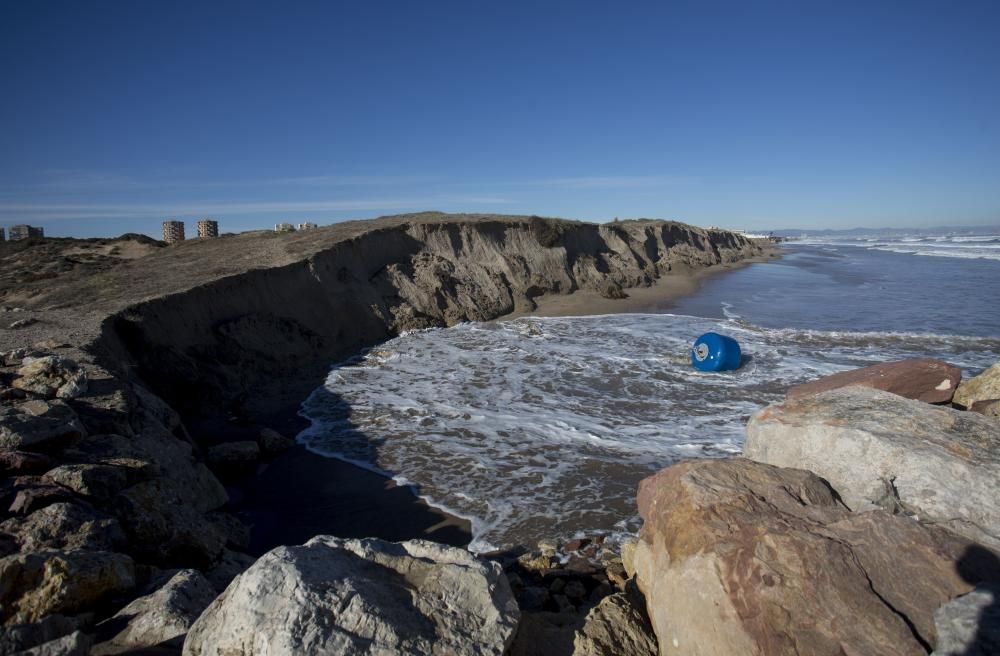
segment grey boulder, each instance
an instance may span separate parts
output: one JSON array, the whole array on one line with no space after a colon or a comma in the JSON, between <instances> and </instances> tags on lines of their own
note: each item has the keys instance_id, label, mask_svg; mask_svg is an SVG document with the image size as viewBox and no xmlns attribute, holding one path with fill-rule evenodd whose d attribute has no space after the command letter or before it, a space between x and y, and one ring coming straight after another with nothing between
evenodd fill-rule
<instances>
[{"instance_id":1,"label":"grey boulder","mask_svg":"<svg viewBox=\"0 0 1000 656\"><path fill-rule=\"evenodd\" d=\"M244 465L254 463L259 459L261 451L257 441L236 441L216 445L208 449L207 460L211 465Z\"/></svg>"},{"instance_id":2,"label":"grey boulder","mask_svg":"<svg viewBox=\"0 0 1000 656\"><path fill-rule=\"evenodd\" d=\"M12 656L87 656L92 643L92 637L80 631L75 632L22 651L16 653Z\"/></svg>"},{"instance_id":3,"label":"grey boulder","mask_svg":"<svg viewBox=\"0 0 1000 656\"><path fill-rule=\"evenodd\" d=\"M132 548L143 560L165 567L208 567L220 556L226 542L225 536L200 512L190 506L177 492L171 482L163 479L155 479L129 487L114 498L112 507L131 543Z\"/></svg>"},{"instance_id":4,"label":"grey boulder","mask_svg":"<svg viewBox=\"0 0 1000 656\"><path fill-rule=\"evenodd\" d=\"M37 510L25 517L13 517L0 524L0 531L13 536L23 553L45 549L112 551L124 545L125 537L117 521L85 504L69 502L56 502Z\"/></svg>"},{"instance_id":5,"label":"grey boulder","mask_svg":"<svg viewBox=\"0 0 1000 656\"><path fill-rule=\"evenodd\" d=\"M628 654L632 656L656 656L658 652L657 641L648 617L641 605L634 603L629 594L622 592L606 597L588 613L584 625L575 635L573 656L616 656L620 654ZM641 595L636 591L637 601L642 601Z\"/></svg>"},{"instance_id":6,"label":"grey boulder","mask_svg":"<svg viewBox=\"0 0 1000 656\"><path fill-rule=\"evenodd\" d=\"M40 646L45 647L46 643L52 643L77 631L83 623L80 618L63 616L59 614L51 614L38 622L5 627L0 627L0 654L13 654L30 653L30 649Z\"/></svg>"},{"instance_id":7,"label":"grey boulder","mask_svg":"<svg viewBox=\"0 0 1000 656\"><path fill-rule=\"evenodd\" d=\"M13 450L44 451L64 445L68 440L86 435L86 431L73 410L60 400L48 401L35 400L25 402L13 407L7 406L0 409L0 448Z\"/></svg>"},{"instance_id":8,"label":"grey boulder","mask_svg":"<svg viewBox=\"0 0 1000 656\"><path fill-rule=\"evenodd\" d=\"M98 464L64 464L47 471L44 478L69 489L78 494L103 501L111 498L130 484L130 468L112 465Z\"/></svg>"},{"instance_id":9,"label":"grey boulder","mask_svg":"<svg viewBox=\"0 0 1000 656\"><path fill-rule=\"evenodd\" d=\"M269 428L262 428L259 434L258 441L262 453L267 456L273 456L295 446L295 440Z\"/></svg>"},{"instance_id":10,"label":"grey boulder","mask_svg":"<svg viewBox=\"0 0 1000 656\"><path fill-rule=\"evenodd\" d=\"M1000 547L1000 447L1000 423L982 415L929 405L875 389L847 387L766 407L750 417L744 454L750 459L779 466L807 469L828 480L852 510L861 510L875 506L904 511L927 522L939 524L993 548Z\"/></svg>"},{"instance_id":11,"label":"grey boulder","mask_svg":"<svg viewBox=\"0 0 1000 656\"><path fill-rule=\"evenodd\" d=\"M503 654L512 641L519 617L518 608L499 564L478 559L467 551L426 541L391 543L376 539L348 540L319 535L302 546L279 547L261 557L214 601L192 627L184 644L184 655L201 656L231 653L247 656L261 654Z\"/></svg>"},{"instance_id":12,"label":"grey boulder","mask_svg":"<svg viewBox=\"0 0 1000 656\"><path fill-rule=\"evenodd\" d=\"M91 652L95 656L129 653L158 646L180 647L189 628L216 596L216 591L202 574L192 569L184 569L177 572L161 587L153 593L137 598L123 608L114 617L97 626L99 632L104 625L116 625L120 622L126 622L125 626L110 639L95 646Z\"/></svg>"},{"instance_id":13,"label":"grey boulder","mask_svg":"<svg viewBox=\"0 0 1000 656\"><path fill-rule=\"evenodd\" d=\"M932 656L990 656L1000 653L1000 597L995 586L985 585L957 598L942 606L935 612L934 617L937 634L937 644Z\"/></svg>"}]
</instances>

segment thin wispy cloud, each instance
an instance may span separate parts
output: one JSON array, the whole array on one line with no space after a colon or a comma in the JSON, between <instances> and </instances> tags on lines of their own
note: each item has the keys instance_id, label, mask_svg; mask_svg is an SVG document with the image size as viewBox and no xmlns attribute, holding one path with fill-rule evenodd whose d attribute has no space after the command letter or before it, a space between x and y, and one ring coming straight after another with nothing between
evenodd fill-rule
<instances>
[{"instance_id":1,"label":"thin wispy cloud","mask_svg":"<svg viewBox=\"0 0 1000 656\"><path fill-rule=\"evenodd\" d=\"M189 219L208 216L233 218L270 215L321 219L346 212L375 213L437 209L452 211L490 211L502 207L520 209L532 206L539 191L561 189L599 193L627 189L633 197L656 194L670 188L698 183L697 177L661 174L629 176L603 175L516 179L466 180L427 175L352 175L326 174L234 180L199 178L196 171L175 172L176 177L142 177L87 169L51 169L40 176L38 183L18 186L0 184L0 221L16 223L85 220L142 220L171 218Z\"/></svg>"},{"instance_id":2,"label":"thin wispy cloud","mask_svg":"<svg viewBox=\"0 0 1000 656\"><path fill-rule=\"evenodd\" d=\"M405 186L443 182L443 178L436 176L419 175L385 176L377 176L316 175L318 176L311 176L284 178L276 178L264 181L268 184L312 186L322 187L327 186Z\"/></svg>"},{"instance_id":3,"label":"thin wispy cloud","mask_svg":"<svg viewBox=\"0 0 1000 656\"><path fill-rule=\"evenodd\" d=\"M691 184L699 182L699 178L694 176L644 175L638 176L587 176L554 178L538 180L527 184L537 186L582 189L611 189L634 188L658 188Z\"/></svg>"},{"instance_id":4,"label":"thin wispy cloud","mask_svg":"<svg viewBox=\"0 0 1000 656\"><path fill-rule=\"evenodd\" d=\"M219 201L178 204L122 204L76 203L68 204L0 203L0 216L7 220L28 219L39 221L52 220L107 218L180 217L246 215L267 214L315 214L343 211L403 210L413 208L430 208L448 206L475 206L503 204L511 202L504 198L491 196L433 196L420 198L367 198L336 200L304 201L265 201L261 202Z\"/></svg>"},{"instance_id":5,"label":"thin wispy cloud","mask_svg":"<svg viewBox=\"0 0 1000 656\"><path fill-rule=\"evenodd\" d=\"M151 177L141 178L110 172L81 169L52 169L42 173L37 181L18 184L0 181L0 188L9 191L37 191L70 193L160 190L291 187L325 188L348 187L382 187L389 188L431 184L444 181L439 177L428 175L349 175L323 174L285 177L253 178L229 180L205 178L165 178Z\"/></svg>"},{"instance_id":6,"label":"thin wispy cloud","mask_svg":"<svg viewBox=\"0 0 1000 656\"><path fill-rule=\"evenodd\" d=\"M159 177L155 176L137 177L114 172L83 169L51 169L41 173L36 181L15 183L0 180L0 189L5 191L36 190L75 192L94 191L118 191L156 189L185 189L260 187L355 187L362 186L401 187L418 185L451 184L467 185L474 182L453 180L436 175L362 175L323 174L236 179L214 179L208 176L190 177ZM694 184L701 180L698 176L657 174L653 175L599 175L554 177L531 180L503 179L482 180L475 183L502 186L516 186L587 189L648 188Z\"/></svg>"}]
</instances>

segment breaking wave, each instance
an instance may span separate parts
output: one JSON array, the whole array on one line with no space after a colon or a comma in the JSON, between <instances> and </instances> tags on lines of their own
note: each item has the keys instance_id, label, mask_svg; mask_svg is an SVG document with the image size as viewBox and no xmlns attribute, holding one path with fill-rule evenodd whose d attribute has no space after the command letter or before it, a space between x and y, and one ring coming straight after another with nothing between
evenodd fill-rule
<instances>
[{"instance_id":1,"label":"breaking wave","mask_svg":"<svg viewBox=\"0 0 1000 656\"><path fill-rule=\"evenodd\" d=\"M664 314L635 314L563 318L529 318L407 333L334 368L325 383L304 402L302 413L312 424L298 438L311 450L388 474L433 504L472 521L476 552L585 533L628 533L638 528L634 495L640 479L681 458L722 456L741 453L746 419L756 409L781 399L786 387L846 369L907 357L939 357L962 367L967 376L1000 357L1000 338L893 332L843 332L762 328L731 314L723 320ZM702 373L690 367L688 347L699 334L711 330L731 335L743 345L744 365L736 372Z\"/></svg>"}]
</instances>

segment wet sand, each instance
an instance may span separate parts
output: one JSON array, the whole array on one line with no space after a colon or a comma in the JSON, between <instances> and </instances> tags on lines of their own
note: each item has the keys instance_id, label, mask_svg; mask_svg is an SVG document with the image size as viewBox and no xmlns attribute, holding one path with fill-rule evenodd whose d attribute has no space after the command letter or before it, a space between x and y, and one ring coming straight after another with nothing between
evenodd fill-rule
<instances>
[{"instance_id":1,"label":"wet sand","mask_svg":"<svg viewBox=\"0 0 1000 656\"><path fill-rule=\"evenodd\" d=\"M497 320L507 320L521 316L580 316L629 313L658 312L671 301L697 291L709 278L754 264L771 261L780 256L780 247L771 247L761 256L740 261L692 271L675 271L655 281L652 286L625 289L628 297L624 299L608 299L591 290L580 290L568 295L546 295L535 299L538 308L532 312L514 313Z\"/></svg>"}]
</instances>

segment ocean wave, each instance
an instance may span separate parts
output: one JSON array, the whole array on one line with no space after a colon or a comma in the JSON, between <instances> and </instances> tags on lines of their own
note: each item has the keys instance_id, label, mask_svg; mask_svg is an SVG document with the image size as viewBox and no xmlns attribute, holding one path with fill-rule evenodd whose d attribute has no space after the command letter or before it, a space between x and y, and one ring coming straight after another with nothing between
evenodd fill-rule
<instances>
[{"instance_id":1,"label":"ocean wave","mask_svg":"<svg viewBox=\"0 0 1000 656\"><path fill-rule=\"evenodd\" d=\"M833 238L814 237L795 240L795 244L825 247L855 247L907 255L972 259L1000 260L1000 235L991 234L981 235L955 235L888 237L870 237L853 239L840 237Z\"/></svg>"},{"instance_id":2,"label":"ocean wave","mask_svg":"<svg viewBox=\"0 0 1000 656\"><path fill-rule=\"evenodd\" d=\"M764 328L735 317L716 320L681 315L635 314L568 318L530 318L410 332L333 368L326 382L303 404L302 413L311 423L298 440L317 453L356 463L412 486L426 501L472 521L475 550L482 551L587 531L614 532L636 525L635 490L640 479L681 458L726 456L741 452L745 420L756 409L781 399L786 387L823 375L876 362L914 356L938 356L958 364L969 374L1000 356L1000 339L913 333L858 333ZM690 367L688 349L695 337L709 330L730 334L741 342L746 358L741 370L724 373L702 373Z\"/></svg>"}]
</instances>

